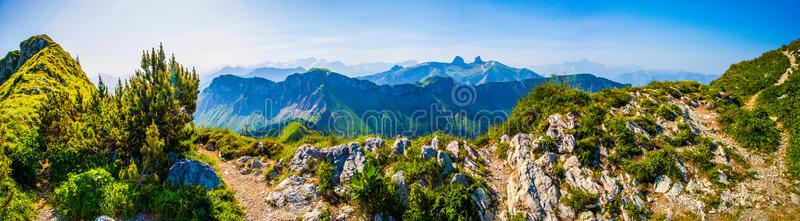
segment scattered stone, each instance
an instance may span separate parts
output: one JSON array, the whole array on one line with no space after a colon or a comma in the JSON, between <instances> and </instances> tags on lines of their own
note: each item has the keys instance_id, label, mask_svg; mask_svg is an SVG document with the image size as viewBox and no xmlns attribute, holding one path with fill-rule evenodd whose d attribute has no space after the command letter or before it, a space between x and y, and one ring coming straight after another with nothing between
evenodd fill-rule
<instances>
[{"instance_id":1,"label":"scattered stone","mask_svg":"<svg viewBox=\"0 0 800 221\"><path fill-rule=\"evenodd\" d=\"M588 210L581 212L578 217L579 220L594 220L595 218L594 213Z\"/></svg>"},{"instance_id":2,"label":"scattered stone","mask_svg":"<svg viewBox=\"0 0 800 221\"><path fill-rule=\"evenodd\" d=\"M448 154L442 151L437 151L437 158L436 158L439 164L441 165L442 171L440 175L443 177L455 170L454 169L452 162Z\"/></svg>"},{"instance_id":3,"label":"scattered stone","mask_svg":"<svg viewBox=\"0 0 800 221\"><path fill-rule=\"evenodd\" d=\"M470 145L465 141L461 142L463 143L464 148L466 151L468 155L468 157L472 158L472 159L476 160L478 159L478 155L476 151L470 147Z\"/></svg>"},{"instance_id":4,"label":"scattered stone","mask_svg":"<svg viewBox=\"0 0 800 221\"><path fill-rule=\"evenodd\" d=\"M464 167L469 173L473 173L477 172L479 168L478 164L473 161L469 158L464 158Z\"/></svg>"},{"instance_id":5,"label":"scattered stone","mask_svg":"<svg viewBox=\"0 0 800 221\"><path fill-rule=\"evenodd\" d=\"M577 125L574 114L570 113L563 117L559 114L550 115L548 118L549 126L545 134L552 139L556 141L558 148L559 153L571 153L574 149L576 143L575 139L573 135L567 133L567 130L572 130L576 129Z\"/></svg>"},{"instance_id":6,"label":"scattered stone","mask_svg":"<svg viewBox=\"0 0 800 221\"><path fill-rule=\"evenodd\" d=\"M723 171L718 169L719 174L718 181L720 183L722 183L726 185L730 185L730 183L727 176Z\"/></svg>"},{"instance_id":7,"label":"scattered stone","mask_svg":"<svg viewBox=\"0 0 800 221\"><path fill-rule=\"evenodd\" d=\"M288 207L291 209L305 208L317 198L317 187L311 183L306 183L306 179L296 175L291 175L282 181L275 187L273 192L269 193L266 200L277 207Z\"/></svg>"},{"instance_id":8,"label":"scattered stone","mask_svg":"<svg viewBox=\"0 0 800 221\"><path fill-rule=\"evenodd\" d=\"M656 177L655 184L654 189L655 187L655 192L660 193L666 193L669 189L672 181L670 177L663 175L661 175Z\"/></svg>"},{"instance_id":9,"label":"scattered stone","mask_svg":"<svg viewBox=\"0 0 800 221\"><path fill-rule=\"evenodd\" d=\"M322 212L320 209L314 209L314 210L310 212L303 215L302 217L302 221L316 221L320 220L320 216Z\"/></svg>"},{"instance_id":10,"label":"scattered stone","mask_svg":"<svg viewBox=\"0 0 800 221\"><path fill-rule=\"evenodd\" d=\"M334 166L332 181L333 185L346 181L357 172L362 171L366 160L365 154L357 142L352 142L348 144L344 144L319 150L320 157L324 158Z\"/></svg>"},{"instance_id":11,"label":"scattered stone","mask_svg":"<svg viewBox=\"0 0 800 221\"><path fill-rule=\"evenodd\" d=\"M671 196L679 196L682 191L684 187L684 185L681 181L674 183L666 195Z\"/></svg>"},{"instance_id":12,"label":"scattered stone","mask_svg":"<svg viewBox=\"0 0 800 221\"><path fill-rule=\"evenodd\" d=\"M791 202L792 202L797 205L800 206L800 195L799 195L795 193L791 193L790 196Z\"/></svg>"},{"instance_id":13,"label":"scattered stone","mask_svg":"<svg viewBox=\"0 0 800 221\"><path fill-rule=\"evenodd\" d=\"M101 215L103 216L100 216L93 220L98 221L115 221L114 219L106 215Z\"/></svg>"},{"instance_id":14,"label":"scattered stone","mask_svg":"<svg viewBox=\"0 0 800 221\"><path fill-rule=\"evenodd\" d=\"M504 143L508 143L510 139L509 135L505 134L501 136L500 141L500 142Z\"/></svg>"},{"instance_id":15,"label":"scattered stone","mask_svg":"<svg viewBox=\"0 0 800 221\"><path fill-rule=\"evenodd\" d=\"M454 140L453 140L446 146L445 150L452 154L454 158L459 158L459 145L458 141Z\"/></svg>"},{"instance_id":16,"label":"scattered stone","mask_svg":"<svg viewBox=\"0 0 800 221\"><path fill-rule=\"evenodd\" d=\"M424 161L431 157L435 157L437 153L437 152L434 147L428 146L423 146L421 149L420 158Z\"/></svg>"},{"instance_id":17,"label":"scattered stone","mask_svg":"<svg viewBox=\"0 0 800 221\"><path fill-rule=\"evenodd\" d=\"M390 156L399 155L406 155L407 148L411 147L411 143L408 138L399 138L395 140L395 141L392 148L392 152L391 152Z\"/></svg>"},{"instance_id":18,"label":"scattered stone","mask_svg":"<svg viewBox=\"0 0 800 221\"><path fill-rule=\"evenodd\" d=\"M469 188L469 184L466 178L466 176L460 173L458 173L454 175L450 182L451 186L453 184L460 184L464 186L465 188Z\"/></svg>"},{"instance_id":19,"label":"scattered stone","mask_svg":"<svg viewBox=\"0 0 800 221\"><path fill-rule=\"evenodd\" d=\"M221 183L220 179L215 172L213 168L209 165L200 161L183 159L172 165L168 172L166 182L176 184L190 186L203 186L207 191L215 188Z\"/></svg>"},{"instance_id":20,"label":"scattered stone","mask_svg":"<svg viewBox=\"0 0 800 221\"><path fill-rule=\"evenodd\" d=\"M433 148L438 150L438 136L435 136L431 141L431 145L429 146L433 147Z\"/></svg>"},{"instance_id":21,"label":"scattered stone","mask_svg":"<svg viewBox=\"0 0 800 221\"><path fill-rule=\"evenodd\" d=\"M556 164L557 164L558 156L554 153L546 152L548 153L545 153L538 159L535 162L537 165L543 168L550 169Z\"/></svg>"},{"instance_id":22,"label":"scattered stone","mask_svg":"<svg viewBox=\"0 0 800 221\"><path fill-rule=\"evenodd\" d=\"M298 149L289 162L289 168L293 171L302 171L308 169L308 162L312 159L319 158L320 147L304 145Z\"/></svg>"},{"instance_id":23,"label":"scattered stone","mask_svg":"<svg viewBox=\"0 0 800 221\"><path fill-rule=\"evenodd\" d=\"M397 194L400 198L405 200L405 199L408 193L408 187L406 184L404 173L403 171L399 171L391 177L391 180L395 182L397 186L398 193Z\"/></svg>"},{"instance_id":24,"label":"scattered stone","mask_svg":"<svg viewBox=\"0 0 800 221\"><path fill-rule=\"evenodd\" d=\"M495 214L491 210L491 197L485 192L483 188L476 188L471 198L475 202L478 207L479 211L479 217L481 221L493 220Z\"/></svg>"},{"instance_id":25,"label":"scattered stone","mask_svg":"<svg viewBox=\"0 0 800 221\"><path fill-rule=\"evenodd\" d=\"M368 151L375 153L378 153L378 149L379 149L384 146L384 140L380 138L367 138L365 141L365 143L364 148Z\"/></svg>"}]
</instances>

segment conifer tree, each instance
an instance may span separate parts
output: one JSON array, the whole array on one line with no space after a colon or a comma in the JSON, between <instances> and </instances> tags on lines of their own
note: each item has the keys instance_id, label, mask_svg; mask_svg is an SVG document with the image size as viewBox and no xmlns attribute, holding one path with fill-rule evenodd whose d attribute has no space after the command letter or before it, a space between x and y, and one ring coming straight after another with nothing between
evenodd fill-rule
<instances>
[{"instance_id":1,"label":"conifer tree","mask_svg":"<svg viewBox=\"0 0 800 221\"><path fill-rule=\"evenodd\" d=\"M128 80L121 94L121 101L123 105L125 121L128 129L127 139L128 147L125 151L133 156L139 153L138 148L143 146L146 138L146 128L151 124L155 124L158 129L158 133L165 143L164 152L183 152L189 149L189 144L182 142L189 140L193 131L191 123L196 106L199 79L194 69L190 70L179 64L173 55L168 61L163 49L160 45L157 51L154 47L150 52L144 52L141 61L141 69L135 72L135 76Z\"/></svg>"}]
</instances>

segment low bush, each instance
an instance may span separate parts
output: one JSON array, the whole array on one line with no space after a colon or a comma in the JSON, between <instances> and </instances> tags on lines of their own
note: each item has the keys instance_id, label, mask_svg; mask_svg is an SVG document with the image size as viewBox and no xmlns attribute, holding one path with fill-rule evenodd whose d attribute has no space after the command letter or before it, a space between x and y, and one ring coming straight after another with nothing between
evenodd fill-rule
<instances>
[{"instance_id":1,"label":"low bush","mask_svg":"<svg viewBox=\"0 0 800 221\"><path fill-rule=\"evenodd\" d=\"M351 179L350 188L352 196L361 212L370 216L383 213L398 217L402 216L403 210L401 200L399 200L396 193L393 189L394 185L391 185L385 182L380 171L372 163L367 163L361 172L357 172Z\"/></svg>"},{"instance_id":2,"label":"low bush","mask_svg":"<svg viewBox=\"0 0 800 221\"><path fill-rule=\"evenodd\" d=\"M72 219L90 219L102 215L101 206L104 201L104 188L108 185L114 183L115 181L111 174L103 169L93 169L86 172L69 176L68 180L56 188L53 192L51 198L51 205L62 213L66 217Z\"/></svg>"},{"instance_id":3,"label":"low bush","mask_svg":"<svg viewBox=\"0 0 800 221\"><path fill-rule=\"evenodd\" d=\"M678 170L676 166L676 158L674 151L670 148L666 148L647 152L643 161L637 163L635 162L626 161L623 165L623 169L631 174L640 182L646 183L653 182L658 175L666 175L678 179Z\"/></svg>"},{"instance_id":4,"label":"low bush","mask_svg":"<svg viewBox=\"0 0 800 221\"><path fill-rule=\"evenodd\" d=\"M576 212L576 213L582 211L585 207L589 205L597 202L598 198L598 194L593 194L571 186L568 186L567 189L568 195L561 200L562 202Z\"/></svg>"}]
</instances>

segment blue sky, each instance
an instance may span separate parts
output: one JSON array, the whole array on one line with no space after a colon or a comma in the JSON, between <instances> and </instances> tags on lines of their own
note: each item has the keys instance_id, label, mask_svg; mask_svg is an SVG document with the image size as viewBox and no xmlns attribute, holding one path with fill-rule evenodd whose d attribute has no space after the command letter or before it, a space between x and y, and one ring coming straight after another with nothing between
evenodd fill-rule
<instances>
[{"instance_id":1,"label":"blue sky","mask_svg":"<svg viewBox=\"0 0 800 221\"><path fill-rule=\"evenodd\" d=\"M131 73L137 66L142 50L155 46L161 42L185 64L198 67L199 71L210 70L224 64L250 65L268 61L285 61L308 57L342 61L348 64L383 61L396 62L412 59L420 61L450 61L456 54L468 59L477 56L519 67L585 59L613 66L636 65L661 69L677 69L719 75L732 63L751 58L800 38L800 23L795 15L800 9L800 1L706 1L699 3L688 1L357 1L40 1L2 1L0 8L0 51L15 50L21 41L32 35L46 33L74 55L79 55L84 69L88 74L104 73L119 75Z\"/></svg>"}]
</instances>

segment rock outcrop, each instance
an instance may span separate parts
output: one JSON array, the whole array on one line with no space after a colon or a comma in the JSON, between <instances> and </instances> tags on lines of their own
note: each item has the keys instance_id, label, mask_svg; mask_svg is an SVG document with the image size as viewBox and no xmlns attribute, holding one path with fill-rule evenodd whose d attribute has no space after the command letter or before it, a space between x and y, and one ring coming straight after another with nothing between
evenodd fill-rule
<instances>
[{"instance_id":1,"label":"rock outcrop","mask_svg":"<svg viewBox=\"0 0 800 221\"><path fill-rule=\"evenodd\" d=\"M392 147L392 151L390 155L406 155L407 150L411 145L411 143L408 138L402 138L398 137L395 141Z\"/></svg>"},{"instance_id":2,"label":"rock outcrop","mask_svg":"<svg viewBox=\"0 0 800 221\"><path fill-rule=\"evenodd\" d=\"M215 188L221 183L220 179L215 172L213 168L209 165L200 161L183 159L172 165L168 172L166 182L179 185L196 186L203 186L207 191Z\"/></svg>"},{"instance_id":3,"label":"rock outcrop","mask_svg":"<svg viewBox=\"0 0 800 221\"><path fill-rule=\"evenodd\" d=\"M291 209L310 210L309 206L317 197L317 187L312 183L308 183L306 179L296 175L291 175L282 181L274 188L272 192L268 194L266 200L271 204L277 207L285 207Z\"/></svg>"}]
</instances>

